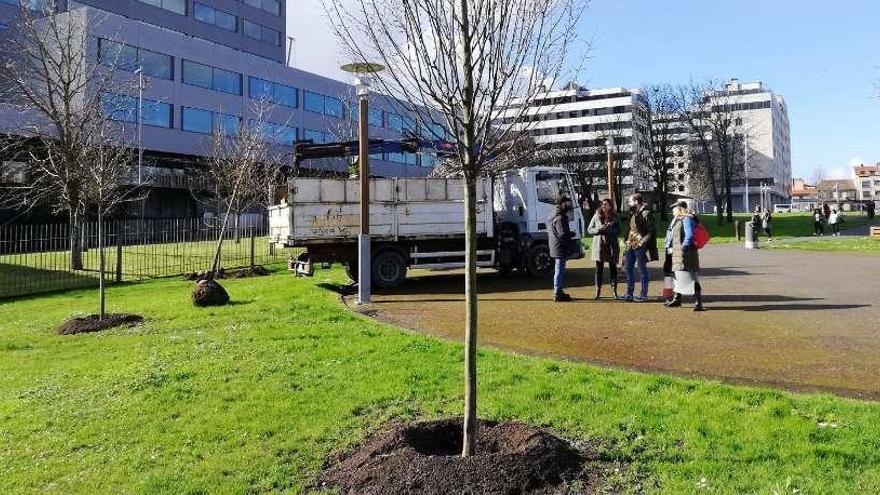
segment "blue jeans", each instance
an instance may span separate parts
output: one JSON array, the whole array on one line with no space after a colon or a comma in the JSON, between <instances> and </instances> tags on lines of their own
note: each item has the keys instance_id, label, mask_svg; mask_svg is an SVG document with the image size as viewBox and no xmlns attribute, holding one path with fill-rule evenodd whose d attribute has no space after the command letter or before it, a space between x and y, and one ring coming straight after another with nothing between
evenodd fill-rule
<instances>
[{"instance_id":1,"label":"blue jeans","mask_svg":"<svg viewBox=\"0 0 880 495\"><path fill-rule=\"evenodd\" d=\"M626 298L632 298L634 292L635 280L634 269L637 263L640 275L641 285L641 297L648 297L649 274L647 268L647 255L645 247L637 249L630 249L626 251L625 263L627 282L627 287Z\"/></svg>"},{"instance_id":2,"label":"blue jeans","mask_svg":"<svg viewBox=\"0 0 880 495\"><path fill-rule=\"evenodd\" d=\"M563 283L563 277L566 266L566 259L561 259L557 258L555 261L555 265L553 282L554 286L554 294L558 294L562 293Z\"/></svg>"}]
</instances>

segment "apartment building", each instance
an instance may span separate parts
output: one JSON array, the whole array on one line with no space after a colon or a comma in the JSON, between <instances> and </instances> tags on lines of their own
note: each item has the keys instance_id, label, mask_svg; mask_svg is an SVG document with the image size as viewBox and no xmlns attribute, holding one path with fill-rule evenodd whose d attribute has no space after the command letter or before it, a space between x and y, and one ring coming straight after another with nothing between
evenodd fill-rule
<instances>
[{"instance_id":1,"label":"apartment building","mask_svg":"<svg viewBox=\"0 0 880 495\"><path fill-rule=\"evenodd\" d=\"M863 164L858 166L853 167L852 179L857 193L857 198L862 201L871 201L880 202L880 163L872 166Z\"/></svg>"},{"instance_id":2,"label":"apartment building","mask_svg":"<svg viewBox=\"0 0 880 495\"><path fill-rule=\"evenodd\" d=\"M89 54L100 63L112 63L117 67L118 91L106 95L112 118L133 123L138 119L138 69L144 74L141 119L143 129L140 143L153 181L144 215L152 217L199 215L199 206L192 198L187 188L193 168L209 152L214 129L232 130L243 122L253 122L255 102L268 100L272 109L265 123L267 139L279 146L290 147L298 140L329 141L356 139L356 112L352 112L357 92L352 85L284 65L285 15L288 1L280 0L81 0L57 5L66 12L59 14L58 22L71 15L84 24L89 35ZM396 139L405 131L416 131L414 119L404 114L394 102L377 94L371 97L370 130L372 137ZM387 153L371 156L371 170L377 175L416 176L429 174L435 160L428 154ZM7 27L14 24L19 11L16 0L0 0L0 19ZM303 165L344 173L348 165L344 160L316 160ZM0 118L0 133L15 133L14 118ZM52 0L24 0L26 4L39 10ZM12 115L0 103L0 117Z\"/></svg>"},{"instance_id":3,"label":"apartment building","mask_svg":"<svg viewBox=\"0 0 880 495\"><path fill-rule=\"evenodd\" d=\"M570 83L563 89L542 93L524 111L517 101L509 108L502 111L499 116L502 124L532 135L540 150L548 152L555 165L580 165L594 176L587 179L592 185L594 190L605 190L607 183L606 163L609 147L621 173L620 182L623 186L623 195L648 187L649 183L641 165L645 149L645 120L644 107L639 89L620 88L588 89Z\"/></svg>"},{"instance_id":4,"label":"apartment building","mask_svg":"<svg viewBox=\"0 0 880 495\"><path fill-rule=\"evenodd\" d=\"M733 113L738 132L743 136L744 178L735 180L733 186L734 202L731 208L741 211L753 211L756 205L761 204L761 187L765 186L765 200L769 200L769 204L789 202L791 195L791 166L790 129L787 106L783 97L774 93L761 82L742 83L732 78L722 90L706 95L713 104Z\"/></svg>"}]
</instances>

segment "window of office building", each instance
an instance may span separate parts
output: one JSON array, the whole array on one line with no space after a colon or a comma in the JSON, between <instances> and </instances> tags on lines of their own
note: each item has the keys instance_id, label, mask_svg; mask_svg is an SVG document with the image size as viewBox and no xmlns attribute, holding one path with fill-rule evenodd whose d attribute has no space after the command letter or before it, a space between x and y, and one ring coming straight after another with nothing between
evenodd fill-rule
<instances>
[{"instance_id":1,"label":"window of office building","mask_svg":"<svg viewBox=\"0 0 880 495\"><path fill-rule=\"evenodd\" d=\"M138 123L138 98L132 96L109 93L104 93L101 99L102 106L105 113L110 119L125 122ZM167 128L172 128L172 108L170 104L148 99L142 99L142 106L141 123L145 125Z\"/></svg>"},{"instance_id":2,"label":"window of office building","mask_svg":"<svg viewBox=\"0 0 880 495\"><path fill-rule=\"evenodd\" d=\"M194 19L229 31L236 32L238 27L238 20L237 16L224 12L203 4L196 2L194 4Z\"/></svg>"},{"instance_id":3,"label":"window of office building","mask_svg":"<svg viewBox=\"0 0 880 495\"><path fill-rule=\"evenodd\" d=\"M186 0L137 0L138 2L158 7L176 14L183 15L187 15Z\"/></svg>"},{"instance_id":4,"label":"window of office building","mask_svg":"<svg viewBox=\"0 0 880 495\"><path fill-rule=\"evenodd\" d=\"M54 0L0 0L0 3L4 3L18 7L19 6L23 6L30 10L37 11L44 11L54 6Z\"/></svg>"},{"instance_id":5,"label":"window of office building","mask_svg":"<svg viewBox=\"0 0 880 495\"><path fill-rule=\"evenodd\" d=\"M304 91L304 110L339 118L342 118L344 113L342 103L339 99L332 97L323 95L309 91Z\"/></svg>"},{"instance_id":6,"label":"window of office building","mask_svg":"<svg viewBox=\"0 0 880 495\"><path fill-rule=\"evenodd\" d=\"M304 140L311 140L315 144L322 144L334 141L333 136L327 133L320 131L308 129L303 129L302 138Z\"/></svg>"},{"instance_id":7,"label":"window of office building","mask_svg":"<svg viewBox=\"0 0 880 495\"><path fill-rule=\"evenodd\" d=\"M294 108L298 108L298 92L297 88L269 81L251 76L249 79L249 95L251 99L268 101L277 104Z\"/></svg>"},{"instance_id":8,"label":"window of office building","mask_svg":"<svg viewBox=\"0 0 880 495\"><path fill-rule=\"evenodd\" d=\"M242 31L245 36L269 44L276 46L281 46L281 36L279 31L248 20L244 19L242 23Z\"/></svg>"},{"instance_id":9,"label":"window of office building","mask_svg":"<svg viewBox=\"0 0 880 495\"><path fill-rule=\"evenodd\" d=\"M399 115L395 113L387 112L385 114L385 127L390 129L399 131L403 129L403 118Z\"/></svg>"},{"instance_id":10,"label":"window of office building","mask_svg":"<svg viewBox=\"0 0 880 495\"><path fill-rule=\"evenodd\" d=\"M242 75L238 73L225 70L185 60L183 62L183 82L187 84L232 94L241 95L242 87Z\"/></svg>"},{"instance_id":11,"label":"window of office building","mask_svg":"<svg viewBox=\"0 0 880 495\"><path fill-rule=\"evenodd\" d=\"M281 14L281 2L278 0L242 0L244 4L260 9L278 16L282 15Z\"/></svg>"},{"instance_id":12,"label":"window of office building","mask_svg":"<svg viewBox=\"0 0 880 495\"><path fill-rule=\"evenodd\" d=\"M181 107L182 111L181 115L182 121L181 128L186 131L209 134L215 130L225 135L236 135L240 122L240 118L234 115L220 113L207 110L187 107Z\"/></svg>"},{"instance_id":13,"label":"window of office building","mask_svg":"<svg viewBox=\"0 0 880 495\"><path fill-rule=\"evenodd\" d=\"M145 76L170 80L173 80L173 57L159 53L105 39L99 39L99 59L101 63L121 70L132 71L142 69Z\"/></svg>"},{"instance_id":14,"label":"window of office building","mask_svg":"<svg viewBox=\"0 0 880 495\"><path fill-rule=\"evenodd\" d=\"M278 145L292 146L297 139L297 128L292 126L277 123L269 122L260 123L251 119L250 125L256 129L262 134L264 141Z\"/></svg>"}]
</instances>

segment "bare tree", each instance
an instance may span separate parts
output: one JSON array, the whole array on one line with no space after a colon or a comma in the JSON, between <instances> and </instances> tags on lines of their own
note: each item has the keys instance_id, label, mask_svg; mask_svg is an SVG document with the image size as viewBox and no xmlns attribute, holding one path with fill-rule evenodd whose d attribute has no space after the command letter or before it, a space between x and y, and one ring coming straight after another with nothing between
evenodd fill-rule
<instances>
[{"instance_id":1,"label":"bare tree","mask_svg":"<svg viewBox=\"0 0 880 495\"><path fill-rule=\"evenodd\" d=\"M752 129L744 125L740 116L736 112L735 101L728 91L718 84L710 81L704 84L691 83L680 90L681 105L688 111L682 113L689 125L691 144L691 175L709 187L716 204L719 225L726 219L729 223L733 221L732 209L733 199L732 189L734 181L744 176L746 153L750 153L745 144L753 133Z\"/></svg>"},{"instance_id":2,"label":"bare tree","mask_svg":"<svg viewBox=\"0 0 880 495\"><path fill-rule=\"evenodd\" d=\"M238 222L241 214L251 208L274 204L276 188L281 181L282 167L285 156L284 150L293 143L280 143L280 135L274 135L276 127L269 125L270 105L258 100L251 105L251 118L243 120L233 129L216 125L212 133L209 154L203 159L203 172L209 190L196 191L196 196L215 203L220 220L218 241L212 261L211 272L215 276L220 267L222 247L231 216L235 222L235 240L239 239L240 231Z\"/></svg>"},{"instance_id":3,"label":"bare tree","mask_svg":"<svg viewBox=\"0 0 880 495\"><path fill-rule=\"evenodd\" d=\"M69 220L70 268L78 270L83 268L81 236L85 202L83 195L84 180L91 175L87 164L82 161L96 141L92 134L104 127L100 124L105 118L101 103L102 96L113 80L113 72L105 66L88 61L89 41L86 26L87 22L101 22L81 12L58 13L51 9L34 12L22 6L17 23L0 47L0 101L9 115L7 133L19 137L8 142L7 155L27 165L28 184L0 188L0 205L18 209L47 205L55 213L67 212Z\"/></svg>"},{"instance_id":4,"label":"bare tree","mask_svg":"<svg viewBox=\"0 0 880 495\"><path fill-rule=\"evenodd\" d=\"M220 221L226 225L223 212L228 211L232 221L235 243L240 242L242 214L256 207L267 207L275 202L276 188L281 181L282 167L286 156L285 147L273 145L283 137L271 134L287 124L271 124L269 120L274 105L264 99L252 100L248 108L250 117L232 124L228 122L215 122L212 129L209 147L206 158L202 160L200 180L190 180L190 190L196 200L214 209ZM288 146L293 143L284 143Z\"/></svg>"},{"instance_id":5,"label":"bare tree","mask_svg":"<svg viewBox=\"0 0 880 495\"><path fill-rule=\"evenodd\" d=\"M647 174L653 184L658 200L661 206L660 215L662 220L666 220L668 199L669 194L680 182L670 168L675 157L682 152L686 145L688 131L682 114L681 101L673 87L667 84L655 84L642 89L645 124L646 155L644 159Z\"/></svg>"},{"instance_id":6,"label":"bare tree","mask_svg":"<svg viewBox=\"0 0 880 495\"><path fill-rule=\"evenodd\" d=\"M94 128L89 130L87 146L82 147L84 154L80 157L84 167L81 196L84 206L95 208L97 221L97 245L99 256L99 319L104 319L106 294L105 287L106 269L104 220L106 215L125 202L141 200L140 189L133 187L135 154L131 147L124 142L125 131L124 124L115 124L106 119L90 123Z\"/></svg>"},{"instance_id":7,"label":"bare tree","mask_svg":"<svg viewBox=\"0 0 880 495\"><path fill-rule=\"evenodd\" d=\"M811 177L812 185L817 186L827 178L827 174L824 165L820 164L813 171Z\"/></svg>"},{"instance_id":8,"label":"bare tree","mask_svg":"<svg viewBox=\"0 0 880 495\"><path fill-rule=\"evenodd\" d=\"M388 67L379 77L379 86L430 129L441 120L456 146L464 180L465 214L466 313L465 318L465 391L463 456L474 455L477 404L476 361L477 335L477 259L476 204L478 179L494 157L503 155L512 141L506 138L512 130L495 125L502 109L507 109L505 116L514 120L524 115L536 96L555 83L565 70L568 51L575 38L575 25L581 13L580 0L358 0L353 10L346 9L343 0L325 0L329 17L342 42L356 61L377 61Z\"/></svg>"}]
</instances>

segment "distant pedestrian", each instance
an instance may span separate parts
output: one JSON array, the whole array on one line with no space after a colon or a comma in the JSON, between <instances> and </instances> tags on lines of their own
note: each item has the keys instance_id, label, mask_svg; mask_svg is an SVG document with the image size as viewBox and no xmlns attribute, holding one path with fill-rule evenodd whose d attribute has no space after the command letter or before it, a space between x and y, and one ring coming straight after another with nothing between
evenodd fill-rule
<instances>
[{"instance_id":1,"label":"distant pedestrian","mask_svg":"<svg viewBox=\"0 0 880 495\"><path fill-rule=\"evenodd\" d=\"M832 234L831 235L836 237L840 235L840 226L841 220L840 215L836 209L832 209L829 217L828 218L828 223L831 229Z\"/></svg>"},{"instance_id":2,"label":"distant pedestrian","mask_svg":"<svg viewBox=\"0 0 880 495\"><path fill-rule=\"evenodd\" d=\"M762 215L762 228L765 234L768 238L768 242L772 242L772 233L771 229L772 225L772 215L769 209L765 209Z\"/></svg>"},{"instance_id":3,"label":"distant pedestrian","mask_svg":"<svg viewBox=\"0 0 880 495\"><path fill-rule=\"evenodd\" d=\"M686 202L681 201L673 206L673 219L667 231L665 243L666 251L670 254L672 271L675 275L674 292L672 300L668 301L665 305L671 308L681 306L683 295L694 295L694 311L704 311L702 296L702 289L699 276L699 256L695 240L695 233L700 220L688 209Z\"/></svg>"},{"instance_id":4,"label":"distant pedestrian","mask_svg":"<svg viewBox=\"0 0 880 495\"><path fill-rule=\"evenodd\" d=\"M621 223L620 218L613 203L610 199L605 199L593 217L588 228L588 233L593 235L591 257L595 264L595 294L594 299L600 299L603 283L603 275L604 265L608 264L609 278L614 299L618 299L617 263L619 262L619 237L621 229Z\"/></svg>"},{"instance_id":5,"label":"distant pedestrian","mask_svg":"<svg viewBox=\"0 0 880 495\"><path fill-rule=\"evenodd\" d=\"M831 209L830 205L826 202L822 204L822 213L825 220L826 221L830 218L831 210Z\"/></svg>"},{"instance_id":6,"label":"distant pedestrian","mask_svg":"<svg viewBox=\"0 0 880 495\"><path fill-rule=\"evenodd\" d=\"M869 219L869 220L873 220L875 216L876 212L876 206L874 201L869 201L867 204L867 215Z\"/></svg>"},{"instance_id":7,"label":"distant pedestrian","mask_svg":"<svg viewBox=\"0 0 880 495\"><path fill-rule=\"evenodd\" d=\"M656 233L653 214L645 205L641 194L636 193L629 198L630 213L631 213L628 232L625 243L626 250L624 259L627 279L627 290L625 300L629 302L643 302L647 301L649 278L647 267L648 261L655 261L659 258L656 240ZM641 285L640 296L633 297L635 285L635 269L637 264L640 273Z\"/></svg>"},{"instance_id":8,"label":"distant pedestrian","mask_svg":"<svg viewBox=\"0 0 880 495\"><path fill-rule=\"evenodd\" d=\"M813 229L814 227L813 236L824 236L824 227L823 223L824 219L822 211L823 210L816 208L813 213Z\"/></svg>"},{"instance_id":9,"label":"distant pedestrian","mask_svg":"<svg viewBox=\"0 0 880 495\"><path fill-rule=\"evenodd\" d=\"M566 260L574 253L573 246L575 235L571 230L569 223L572 209L572 202L567 196L560 196L557 201L557 206L553 215L549 220L548 238L550 255L555 260L554 275L554 301L559 302L567 302L572 300L571 296L563 291L563 282Z\"/></svg>"},{"instance_id":10,"label":"distant pedestrian","mask_svg":"<svg viewBox=\"0 0 880 495\"><path fill-rule=\"evenodd\" d=\"M753 233L755 242L759 240L759 234L762 222L762 218L760 206L756 206L751 218L750 223Z\"/></svg>"}]
</instances>

